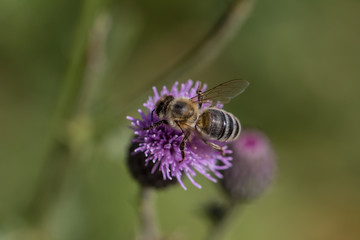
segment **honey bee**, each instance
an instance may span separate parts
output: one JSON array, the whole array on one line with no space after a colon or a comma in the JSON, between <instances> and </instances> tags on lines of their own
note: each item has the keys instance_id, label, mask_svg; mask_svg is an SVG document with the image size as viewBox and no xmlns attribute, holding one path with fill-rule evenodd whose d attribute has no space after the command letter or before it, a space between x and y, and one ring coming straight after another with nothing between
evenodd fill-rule
<instances>
[{"instance_id":1,"label":"honey bee","mask_svg":"<svg viewBox=\"0 0 360 240\"><path fill-rule=\"evenodd\" d=\"M220 146L208 140L216 140L221 142L234 141L240 135L241 127L239 120L233 114L214 106L217 102L226 103L236 96L240 94L247 88L249 84L246 80L235 79L220 84L204 92L200 91L200 85L197 91L197 95L191 98L179 97L176 98L171 95L166 95L157 101L154 109L151 114L152 120L154 112L160 120L154 123L149 127L144 130L152 129L164 124L168 125L175 129L179 130L185 135L180 143L180 147L182 158L182 162L185 158L185 145L192 133L196 134L201 138L203 142L215 149L220 151L225 155L224 149ZM201 110L202 103L211 103L211 106Z\"/></svg>"}]
</instances>

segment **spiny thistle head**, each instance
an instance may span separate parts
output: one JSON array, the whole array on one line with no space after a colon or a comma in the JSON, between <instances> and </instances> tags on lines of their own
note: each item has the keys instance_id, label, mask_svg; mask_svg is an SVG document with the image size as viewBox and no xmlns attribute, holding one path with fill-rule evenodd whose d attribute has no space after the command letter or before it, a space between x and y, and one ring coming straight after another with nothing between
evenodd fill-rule
<instances>
[{"instance_id":1,"label":"spiny thistle head","mask_svg":"<svg viewBox=\"0 0 360 240\"><path fill-rule=\"evenodd\" d=\"M154 96L150 96L148 100L144 105L147 109L146 111L138 110L140 116L139 120L131 116L126 117L130 120L135 136L133 142L139 145L133 152L142 152L145 156L144 165L154 164L151 173L161 172L163 180L169 180L176 179L185 190L187 190L182 180L182 176L186 175L195 187L202 188L194 179L198 172L213 182L217 181L215 177L220 178L222 177L221 171L230 167L232 158L230 155L231 151L228 150L224 143L215 142L223 147L225 155L224 157L220 151L214 149L202 141L199 136L195 135L191 137L191 141L187 141L185 145L185 158L183 159L180 149L180 145L184 137L183 132L172 127L164 124L154 128L149 128L155 122L159 121L158 117L152 114L156 106L156 104L162 96L170 95L176 98L180 97L191 98L197 95L197 91L200 85L200 82L193 83L190 79L185 84L181 84L180 89L177 81L169 91L165 86L160 92L154 87ZM199 111L201 111L210 106L210 103L204 103ZM206 91L206 85L203 84L202 91ZM217 108L222 108L222 104L217 104Z\"/></svg>"},{"instance_id":2,"label":"spiny thistle head","mask_svg":"<svg viewBox=\"0 0 360 240\"><path fill-rule=\"evenodd\" d=\"M230 196L232 200L239 202L248 202L257 198L265 192L265 191L270 185L273 179L276 167L276 164L274 151L267 137L261 132L257 130L243 130L239 138L228 146L233 152L233 166L223 172L224 177L221 181L224 191Z\"/></svg>"}]
</instances>

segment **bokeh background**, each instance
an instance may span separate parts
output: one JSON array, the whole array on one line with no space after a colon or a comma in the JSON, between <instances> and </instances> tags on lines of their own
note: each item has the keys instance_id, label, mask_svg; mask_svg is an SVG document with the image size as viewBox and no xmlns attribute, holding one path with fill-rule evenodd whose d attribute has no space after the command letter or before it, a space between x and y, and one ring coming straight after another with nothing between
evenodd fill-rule
<instances>
[{"instance_id":1,"label":"bokeh background","mask_svg":"<svg viewBox=\"0 0 360 240\"><path fill-rule=\"evenodd\" d=\"M125 116L125 110L137 117L136 111L147 98L146 93L138 93L143 86L162 86L153 81L175 63L204 36L224 12L230 1L203 1L175 0L171 1L61 0L1 0L0 5L0 100L0 239L134 239L138 226L137 197L139 188L129 174L125 163L127 148L131 135ZM271 1L259 0L245 24L212 63L184 74L179 81L191 79L207 82L210 86L235 78L246 78L252 85L243 93L224 108L238 116L243 126L262 130L269 136L278 155L278 170L275 182L265 196L244 208L226 234L225 239L312 239L360 239L360 154L359 150L360 138L360 2L356 0L279 0ZM199 190L186 181L187 191L178 186L157 193L156 204L160 225L166 236L173 236L177 239L203 239L211 225L201 212L201 207L208 202L222 199L217 185L197 176L204 189Z\"/></svg>"}]
</instances>

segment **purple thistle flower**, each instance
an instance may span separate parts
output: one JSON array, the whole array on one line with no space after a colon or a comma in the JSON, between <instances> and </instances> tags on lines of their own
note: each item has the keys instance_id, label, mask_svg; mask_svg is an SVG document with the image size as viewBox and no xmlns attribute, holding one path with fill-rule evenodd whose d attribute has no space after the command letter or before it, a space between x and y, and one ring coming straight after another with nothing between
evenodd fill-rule
<instances>
[{"instance_id":1,"label":"purple thistle flower","mask_svg":"<svg viewBox=\"0 0 360 240\"><path fill-rule=\"evenodd\" d=\"M249 130L247 129L242 131L240 137L229 145L229 148L233 150L233 167L225 170L223 173L224 176L221 182L223 188L228 195L234 200L238 202L248 202L257 198L266 191L266 190L270 185L274 176L276 168L275 154L268 138L261 132L257 130Z\"/></svg>"},{"instance_id":2,"label":"purple thistle flower","mask_svg":"<svg viewBox=\"0 0 360 240\"><path fill-rule=\"evenodd\" d=\"M152 122L151 113L154 109L157 101L164 95L173 95L175 98L180 97L191 98L197 95L196 92L200 85L200 81L193 84L192 80L188 80L185 84L181 84L179 91L179 83L175 82L170 91L164 86L160 94L153 86L154 96L150 96L148 100L144 105L148 111L137 110L142 118L138 119L128 116L127 119L131 121L132 127L136 136L132 141L139 143L139 147L135 149L135 152L143 152L146 157L144 164L147 165L151 162L153 163L152 174L159 170L162 174L164 180L176 178L182 187L187 190L182 180L182 175L185 174L196 187L201 188L201 185L194 180L197 172L203 175L211 181L216 182L216 178L211 175L212 172L217 178L222 178L221 171L231 167L231 163L232 157L227 155L231 153L223 143L217 142L215 143L224 147L227 156L222 156L220 151L215 150L206 144L196 135L192 136L191 140L186 142L185 151L185 158L183 162L180 149L180 144L184 136L182 132L164 124L158 127L148 130L143 130L159 120L154 114ZM204 103L200 111L210 106L210 103ZM205 83L201 90L205 92L206 88ZM217 103L216 107L222 108L222 104Z\"/></svg>"}]
</instances>

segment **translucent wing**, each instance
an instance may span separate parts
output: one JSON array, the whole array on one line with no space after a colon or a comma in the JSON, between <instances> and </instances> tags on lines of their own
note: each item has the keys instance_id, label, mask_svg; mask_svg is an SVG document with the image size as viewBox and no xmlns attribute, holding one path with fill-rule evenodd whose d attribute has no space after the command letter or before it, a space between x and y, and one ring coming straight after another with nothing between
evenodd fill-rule
<instances>
[{"instance_id":1,"label":"translucent wing","mask_svg":"<svg viewBox=\"0 0 360 240\"><path fill-rule=\"evenodd\" d=\"M249 82L245 80L239 79L235 79L220 84L200 94L200 99L198 99L198 96L191 98L194 102L207 102L211 101L214 104L216 104L218 100L222 103L227 103L233 98L240 94L249 86Z\"/></svg>"}]
</instances>

